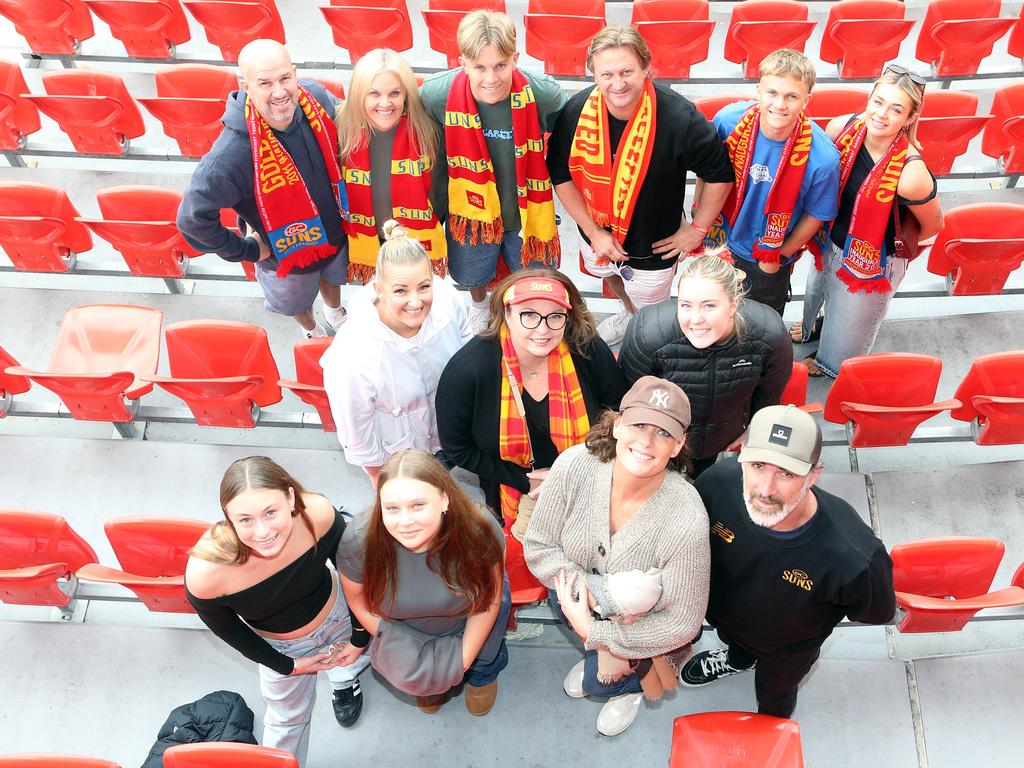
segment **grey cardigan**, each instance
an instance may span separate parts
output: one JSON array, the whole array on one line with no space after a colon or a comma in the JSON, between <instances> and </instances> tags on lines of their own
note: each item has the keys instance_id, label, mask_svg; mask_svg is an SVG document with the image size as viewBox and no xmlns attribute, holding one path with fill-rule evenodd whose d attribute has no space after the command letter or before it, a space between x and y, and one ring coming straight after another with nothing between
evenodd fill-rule
<instances>
[{"instance_id":1,"label":"grey cardigan","mask_svg":"<svg viewBox=\"0 0 1024 768\"><path fill-rule=\"evenodd\" d=\"M640 659L663 654L689 644L700 629L706 611L710 575L709 524L706 510L694 487L680 473L666 472L662 484L627 524L611 537L608 523L613 461L604 463L588 452L584 444L566 450L556 459L543 486L524 541L524 553L529 568L540 581L553 590L555 575L563 568L586 575L662 568L663 595L653 609L628 625L592 617L586 644L587 649L605 648L620 657Z\"/></svg>"}]
</instances>

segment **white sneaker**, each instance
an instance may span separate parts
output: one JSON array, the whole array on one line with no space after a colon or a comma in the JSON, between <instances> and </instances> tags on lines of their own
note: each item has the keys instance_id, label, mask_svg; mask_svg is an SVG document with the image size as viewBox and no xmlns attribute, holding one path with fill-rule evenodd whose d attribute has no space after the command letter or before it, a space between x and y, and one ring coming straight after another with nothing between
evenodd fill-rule
<instances>
[{"instance_id":1,"label":"white sneaker","mask_svg":"<svg viewBox=\"0 0 1024 768\"><path fill-rule=\"evenodd\" d=\"M631 693L614 697L608 700L602 708L597 719L597 731L606 736L616 736L623 732L632 724L636 717L643 698L643 693Z\"/></svg>"},{"instance_id":2,"label":"white sneaker","mask_svg":"<svg viewBox=\"0 0 1024 768\"><path fill-rule=\"evenodd\" d=\"M581 659L569 672L566 676L563 682L563 689L567 696L575 699L584 698L586 694L583 689L584 667L585 662Z\"/></svg>"},{"instance_id":3,"label":"white sneaker","mask_svg":"<svg viewBox=\"0 0 1024 768\"><path fill-rule=\"evenodd\" d=\"M599 324L597 329L600 336L610 347L620 343L623 339L625 335L627 327L631 319L632 315L623 308L619 313L605 319Z\"/></svg>"},{"instance_id":4,"label":"white sneaker","mask_svg":"<svg viewBox=\"0 0 1024 768\"><path fill-rule=\"evenodd\" d=\"M335 308L330 307L325 304L323 307L323 315L325 320L332 330L338 330L345 322L347 318L347 313L344 307L339 305L339 307Z\"/></svg>"},{"instance_id":5,"label":"white sneaker","mask_svg":"<svg viewBox=\"0 0 1024 768\"><path fill-rule=\"evenodd\" d=\"M487 330L491 319L491 314L489 305L486 300L480 304L471 301L468 318L471 331L475 334L482 333Z\"/></svg>"},{"instance_id":6,"label":"white sneaker","mask_svg":"<svg viewBox=\"0 0 1024 768\"><path fill-rule=\"evenodd\" d=\"M328 335L326 329L321 324L317 323L314 328L310 330L302 329L303 338L310 339L324 337Z\"/></svg>"}]
</instances>

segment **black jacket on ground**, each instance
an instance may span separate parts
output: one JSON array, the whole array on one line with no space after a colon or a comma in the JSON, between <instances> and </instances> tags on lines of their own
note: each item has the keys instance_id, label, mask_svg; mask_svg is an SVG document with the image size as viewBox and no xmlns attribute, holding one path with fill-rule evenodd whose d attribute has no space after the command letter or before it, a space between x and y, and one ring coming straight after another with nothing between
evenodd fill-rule
<instances>
[{"instance_id":1,"label":"black jacket on ground","mask_svg":"<svg viewBox=\"0 0 1024 768\"><path fill-rule=\"evenodd\" d=\"M496 512L500 512L498 486L503 483L524 493L529 491L528 470L500 458L498 445L499 439L500 399L502 372L500 343L475 336L451 358L440 378L435 399L439 439L447 458L455 464L478 475L488 505ZM617 409L626 386L610 348L599 338L595 338L583 355L571 353L590 422L594 425L604 408Z\"/></svg>"},{"instance_id":2,"label":"black jacket on ground","mask_svg":"<svg viewBox=\"0 0 1024 768\"><path fill-rule=\"evenodd\" d=\"M209 694L194 702L177 707L170 714L158 733L158 738L141 768L163 768L163 753L171 747L183 744L207 742L235 742L249 744L258 744L253 734L254 715L242 697L234 692L221 690Z\"/></svg>"},{"instance_id":3,"label":"black jacket on ground","mask_svg":"<svg viewBox=\"0 0 1024 768\"><path fill-rule=\"evenodd\" d=\"M742 302L738 311L742 331L705 349L695 349L685 337L679 325L675 299L641 308L630 321L619 355L619 364L626 378L631 383L645 375L654 375L671 381L683 389L690 401L692 418L687 435L688 446L696 459L714 456L742 435L753 413L763 407L779 404L782 393L792 373L793 350L789 335L780 316L767 306L748 300Z\"/></svg>"}]
</instances>

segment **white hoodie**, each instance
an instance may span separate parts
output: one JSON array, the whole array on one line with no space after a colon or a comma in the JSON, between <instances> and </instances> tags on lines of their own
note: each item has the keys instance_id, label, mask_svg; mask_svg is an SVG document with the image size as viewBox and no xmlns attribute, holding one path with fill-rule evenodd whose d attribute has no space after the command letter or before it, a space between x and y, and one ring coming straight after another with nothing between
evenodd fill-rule
<instances>
[{"instance_id":1,"label":"white hoodie","mask_svg":"<svg viewBox=\"0 0 1024 768\"><path fill-rule=\"evenodd\" d=\"M472 335L464 302L453 285L434 276L432 305L419 332L412 338L402 338L382 322L375 306L376 295L373 281L360 289L348 304L348 318L320 360L324 373L324 384L336 425L338 438L348 462L356 467L381 466L390 455L407 448L419 448L433 453L440 450L434 407L437 382L447 362Z\"/></svg>"}]
</instances>

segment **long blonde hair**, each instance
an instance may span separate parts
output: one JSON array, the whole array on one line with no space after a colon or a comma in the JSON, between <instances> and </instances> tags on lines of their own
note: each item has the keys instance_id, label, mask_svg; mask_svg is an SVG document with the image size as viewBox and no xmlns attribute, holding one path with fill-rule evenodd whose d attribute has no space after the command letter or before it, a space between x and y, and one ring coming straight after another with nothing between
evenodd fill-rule
<instances>
[{"instance_id":1,"label":"long blonde hair","mask_svg":"<svg viewBox=\"0 0 1024 768\"><path fill-rule=\"evenodd\" d=\"M918 117L923 106L924 94L924 87L916 83L910 78L909 73L898 73L887 69L875 82L872 87L871 96L880 85L889 84L896 85L911 101L911 112L904 130L910 142L916 146L920 146L917 137Z\"/></svg>"},{"instance_id":2,"label":"long blonde hair","mask_svg":"<svg viewBox=\"0 0 1024 768\"><path fill-rule=\"evenodd\" d=\"M343 164L353 152L365 146L369 140L371 126L365 107L365 99L375 77L384 72L391 72L399 78L404 92L405 102L403 114L408 116L410 130L421 153L428 157L432 166L436 158L437 144L436 130L421 101L416 80L411 68L402 56L392 49L378 48L367 52L354 66L347 100L339 106L336 120L339 142L339 155Z\"/></svg>"}]
</instances>

